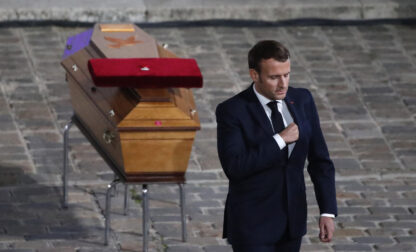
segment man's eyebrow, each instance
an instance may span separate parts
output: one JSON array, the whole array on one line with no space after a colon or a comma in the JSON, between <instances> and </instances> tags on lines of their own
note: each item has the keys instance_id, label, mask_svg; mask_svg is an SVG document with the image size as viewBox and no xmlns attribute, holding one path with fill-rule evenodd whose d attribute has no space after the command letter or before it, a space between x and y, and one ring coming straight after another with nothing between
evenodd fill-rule
<instances>
[{"instance_id":1,"label":"man's eyebrow","mask_svg":"<svg viewBox=\"0 0 416 252\"><path fill-rule=\"evenodd\" d=\"M288 74L290 74L290 70L289 72L281 74L272 74L269 76L280 76Z\"/></svg>"}]
</instances>

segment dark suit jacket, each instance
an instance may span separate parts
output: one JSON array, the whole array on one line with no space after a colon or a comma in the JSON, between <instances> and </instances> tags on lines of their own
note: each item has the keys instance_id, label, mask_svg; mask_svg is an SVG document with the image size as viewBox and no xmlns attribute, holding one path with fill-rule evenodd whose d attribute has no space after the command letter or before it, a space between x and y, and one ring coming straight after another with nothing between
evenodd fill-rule
<instances>
[{"instance_id":1,"label":"dark suit jacket","mask_svg":"<svg viewBox=\"0 0 416 252\"><path fill-rule=\"evenodd\" d=\"M224 171L229 180L229 189L225 207L223 237L228 239L229 243L254 244L268 244L277 242L286 231L287 223L290 237L299 237L306 233L307 206L303 171L306 158L308 158L308 165L307 169L312 179L319 208L321 213L331 213L337 215L334 169L320 126L319 117L311 94L307 89L289 87L285 101L295 122L299 128L299 138L288 160L282 157L280 149L273 137L273 130L269 120L251 85L249 88L218 105L216 110L217 126L218 154Z\"/></svg>"}]
</instances>

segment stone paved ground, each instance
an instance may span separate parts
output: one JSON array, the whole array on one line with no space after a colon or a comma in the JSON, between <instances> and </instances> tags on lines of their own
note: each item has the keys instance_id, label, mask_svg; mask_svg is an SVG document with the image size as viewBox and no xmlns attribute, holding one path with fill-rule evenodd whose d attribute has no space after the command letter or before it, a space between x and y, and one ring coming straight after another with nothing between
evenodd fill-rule
<instances>
[{"instance_id":1,"label":"stone paved ground","mask_svg":"<svg viewBox=\"0 0 416 252\"><path fill-rule=\"evenodd\" d=\"M304 237L302 251L416 251L416 26L386 25L369 26L251 27L200 27L144 28L181 57L196 57L204 75L205 87L194 91L203 128L197 135L187 174L188 243L181 243L177 185L150 185L151 209L151 251L166 251L219 252L231 250L221 238L224 201L227 189L227 181L221 170L216 151L216 126L214 114L216 104L248 86L249 80L246 68L246 51L259 39L276 39L285 43L292 51L292 85L311 89L319 109L322 125L337 172L337 195L340 215L336 220L336 236L331 244L319 243L317 237L317 219L318 211L309 177L307 183L309 207L308 235ZM113 199L113 230L108 248L102 245L104 224L103 211L105 188L113 176L107 166L75 127L71 131L69 209L65 210L61 208L62 128L71 116L71 107L63 70L59 65L66 38L86 28L38 27L0 28L0 251L141 251L141 227L140 187L131 188L132 196L128 217L122 214L122 187Z\"/></svg>"}]
</instances>

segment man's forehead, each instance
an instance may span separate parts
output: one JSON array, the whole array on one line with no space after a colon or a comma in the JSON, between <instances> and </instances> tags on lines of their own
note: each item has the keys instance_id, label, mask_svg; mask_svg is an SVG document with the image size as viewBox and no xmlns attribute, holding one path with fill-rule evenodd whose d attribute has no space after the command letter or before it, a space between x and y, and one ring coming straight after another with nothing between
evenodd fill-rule
<instances>
[{"instance_id":1,"label":"man's forehead","mask_svg":"<svg viewBox=\"0 0 416 252\"><path fill-rule=\"evenodd\" d=\"M290 59L286 60L285 62L281 62L276 60L272 58L268 59L262 59L260 62L261 69L263 70L273 71L286 72L290 71Z\"/></svg>"},{"instance_id":2,"label":"man's forehead","mask_svg":"<svg viewBox=\"0 0 416 252\"><path fill-rule=\"evenodd\" d=\"M269 63L289 63L290 65L290 59L288 59L285 61L279 61L273 58L270 58L266 59L261 59L260 63L262 64Z\"/></svg>"}]
</instances>

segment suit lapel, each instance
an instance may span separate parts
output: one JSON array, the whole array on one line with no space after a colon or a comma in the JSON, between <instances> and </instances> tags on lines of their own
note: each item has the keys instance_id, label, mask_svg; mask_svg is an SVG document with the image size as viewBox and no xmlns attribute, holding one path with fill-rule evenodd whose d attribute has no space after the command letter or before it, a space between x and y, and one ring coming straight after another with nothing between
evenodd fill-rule
<instances>
[{"instance_id":1,"label":"suit lapel","mask_svg":"<svg viewBox=\"0 0 416 252\"><path fill-rule=\"evenodd\" d=\"M292 99L290 89L289 90L284 100L293 118L294 122L298 125L299 124L298 117L299 119L298 113L295 106L295 101Z\"/></svg>"},{"instance_id":2,"label":"suit lapel","mask_svg":"<svg viewBox=\"0 0 416 252\"><path fill-rule=\"evenodd\" d=\"M298 126L299 134L299 140L302 136L302 126L300 121L299 123L299 115L295 105L295 101L296 100L292 99L290 88L289 88L288 92L285 98L284 99L287 106L291 115L292 115L293 120L296 124ZM296 146L297 146L296 142L289 145L293 145L293 148L291 153L289 159L297 155L295 155L297 149Z\"/></svg>"},{"instance_id":3,"label":"suit lapel","mask_svg":"<svg viewBox=\"0 0 416 252\"><path fill-rule=\"evenodd\" d=\"M270 121L267 116L265 111L260 102L256 96L253 90L253 84L245 91L246 95L247 100L248 98L248 103L247 105L250 112L252 116L261 126L269 135L273 135L273 130Z\"/></svg>"}]
</instances>

